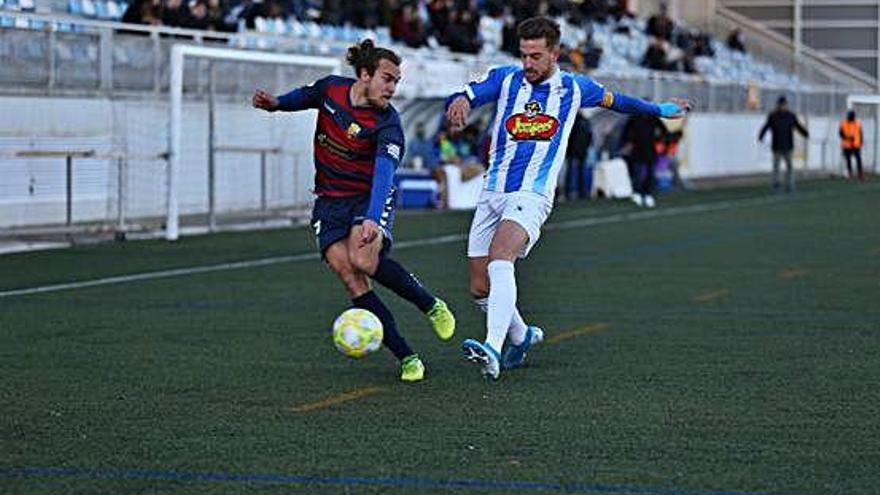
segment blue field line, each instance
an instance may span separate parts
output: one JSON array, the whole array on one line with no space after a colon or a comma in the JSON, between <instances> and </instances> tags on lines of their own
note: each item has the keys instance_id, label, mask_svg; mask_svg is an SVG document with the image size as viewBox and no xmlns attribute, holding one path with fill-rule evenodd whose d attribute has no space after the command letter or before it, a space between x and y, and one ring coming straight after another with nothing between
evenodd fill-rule
<instances>
[{"instance_id":1,"label":"blue field line","mask_svg":"<svg viewBox=\"0 0 880 495\"><path fill-rule=\"evenodd\" d=\"M670 488L630 485L613 485L589 483L534 482L528 481L464 479L394 478L373 478L344 476L334 477L277 474L168 471L159 470L40 467L0 467L0 478L27 478L72 477L92 479L215 482L251 482L288 484L351 486L377 486L393 488L421 488L450 489L455 488L553 492L591 494L656 495L783 495L770 493L725 491L694 491Z\"/></svg>"}]
</instances>

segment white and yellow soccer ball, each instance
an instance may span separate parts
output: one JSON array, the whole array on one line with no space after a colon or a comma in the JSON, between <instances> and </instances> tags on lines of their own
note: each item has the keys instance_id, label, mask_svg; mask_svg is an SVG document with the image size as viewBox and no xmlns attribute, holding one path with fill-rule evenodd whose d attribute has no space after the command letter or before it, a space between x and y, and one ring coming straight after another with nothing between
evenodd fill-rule
<instances>
[{"instance_id":1,"label":"white and yellow soccer ball","mask_svg":"<svg viewBox=\"0 0 880 495\"><path fill-rule=\"evenodd\" d=\"M339 315L333 324L332 335L335 347L343 354L352 358L360 358L381 348L383 336L383 325L375 314L365 309L357 308L351 308Z\"/></svg>"}]
</instances>

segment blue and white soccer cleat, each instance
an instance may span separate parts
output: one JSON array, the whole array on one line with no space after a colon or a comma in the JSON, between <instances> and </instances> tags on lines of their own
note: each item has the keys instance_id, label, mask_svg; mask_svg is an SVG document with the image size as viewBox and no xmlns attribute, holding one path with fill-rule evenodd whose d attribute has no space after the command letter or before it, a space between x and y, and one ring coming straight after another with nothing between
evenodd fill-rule
<instances>
[{"instance_id":1,"label":"blue and white soccer cleat","mask_svg":"<svg viewBox=\"0 0 880 495\"><path fill-rule=\"evenodd\" d=\"M461 346L466 360L478 364L482 367L481 371L484 376L488 376L495 380L499 378L501 369L499 353L493 349L490 345L481 343L473 339L466 339Z\"/></svg>"},{"instance_id":2,"label":"blue and white soccer cleat","mask_svg":"<svg viewBox=\"0 0 880 495\"><path fill-rule=\"evenodd\" d=\"M537 344L543 341L544 337L544 332L540 327L530 326L527 329L524 340L521 344L517 345L509 344L504 351L502 359L502 369L512 369L522 366L525 361L527 353L533 345Z\"/></svg>"}]
</instances>

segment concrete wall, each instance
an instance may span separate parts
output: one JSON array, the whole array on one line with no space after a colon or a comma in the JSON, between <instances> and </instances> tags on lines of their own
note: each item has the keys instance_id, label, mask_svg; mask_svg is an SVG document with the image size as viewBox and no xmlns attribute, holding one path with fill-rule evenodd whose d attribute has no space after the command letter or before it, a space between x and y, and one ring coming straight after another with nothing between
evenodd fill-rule
<instances>
[{"instance_id":1,"label":"concrete wall","mask_svg":"<svg viewBox=\"0 0 880 495\"><path fill-rule=\"evenodd\" d=\"M107 221L117 218L120 181L126 198L123 211L128 218L163 216L166 203L166 161L159 156L166 152L168 139L167 103L159 101L46 98L10 98L0 98L0 185L0 227L5 227L64 222L66 215L65 157L22 158L15 154L22 151L95 151L97 158L74 158L73 221ZM309 113L272 115L251 109L247 102L217 104L216 146L244 148L284 148L284 153L267 155L268 188L266 192L270 208L308 201L312 182L311 159L314 116ZM180 210L182 214L202 213L208 210L208 111L206 102L189 102L184 105L183 120L184 149L180 174ZM216 158L216 193L218 209L222 211L259 208L261 196L259 153L237 151L217 153ZM124 172L120 177L117 156L124 157Z\"/></svg>"},{"instance_id":2,"label":"concrete wall","mask_svg":"<svg viewBox=\"0 0 880 495\"><path fill-rule=\"evenodd\" d=\"M161 217L166 210L166 161L157 157L167 150L167 105L160 101L41 98L8 98L0 98L0 207L0 227L63 223L66 216L64 158L17 158L14 153L26 150L93 150L104 158L84 158L74 160L73 221L103 221L112 223L118 212L120 179L116 155L125 157L122 184L126 199L124 211L126 218ZM311 143L315 120L312 114L268 114L252 110L246 102L219 104L216 122L217 145L259 148L284 147L286 154L268 157L268 195L270 207L308 202L312 183ZM756 114L697 114L690 116L681 150L683 176L705 177L765 172L770 170L769 136L762 146L755 138L765 116ZM184 109L184 153L180 175L179 203L182 214L204 213L208 210L207 164L208 114L205 102L188 102ZM219 153L217 157L217 203L220 211L255 209L260 206L260 156L252 153ZM799 141L796 155L798 167L834 169L840 165L836 119L806 117L812 136L809 146ZM866 162L873 162L873 125L866 123Z\"/></svg>"}]
</instances>

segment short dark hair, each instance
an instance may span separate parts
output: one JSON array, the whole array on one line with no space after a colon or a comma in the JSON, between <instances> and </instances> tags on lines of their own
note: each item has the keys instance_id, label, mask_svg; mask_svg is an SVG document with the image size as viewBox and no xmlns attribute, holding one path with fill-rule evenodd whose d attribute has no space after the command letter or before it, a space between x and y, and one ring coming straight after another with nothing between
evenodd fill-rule
<instances>
[{"instance_id":1,"label":"short dark hair","mask_svg":"<svg viewBox=\"0 0 880 495\"><path fill-rule=\"evenodd\" d=\"M347 53L346 59L349 65L354 68L356 76L360 78L361 70L365 69L370 76L374 75L375 71L378 66L381 59L385 59L398 66L401 64L401 58L393 51L389 49L375 46L371 39L365 39L356 45L349 47Z\"/></svg>"},{"instance_id":2,"label":"short dark hair","mask_svg":"<svg viewBox=\"0 0 880 495\"><path fill-rule=\"evenodd\" d=\"M554 47L559 45L561 33L559 24L554 20L548 17L539 16L530 18L523 21L518 25L517 32L519 39L524 40L545 39L548 47Z\"/></svg>"}]
</instances>

